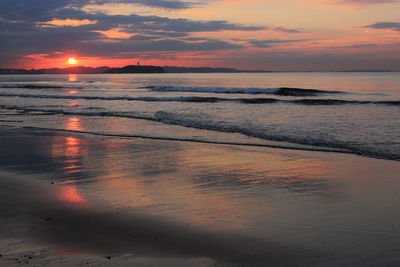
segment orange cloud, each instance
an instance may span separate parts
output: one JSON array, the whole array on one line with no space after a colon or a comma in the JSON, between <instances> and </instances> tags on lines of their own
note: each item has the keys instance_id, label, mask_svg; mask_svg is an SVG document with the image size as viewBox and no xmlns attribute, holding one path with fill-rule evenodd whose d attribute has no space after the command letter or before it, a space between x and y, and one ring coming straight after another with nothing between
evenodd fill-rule
<instances>
[{"instance_id":1,"label":"orange cloud","mask_svg":"<svg viewBox=\"0 0 400 267\"><path fill-rule=\"evenodd\" d=\"M43 59L49 56L48 54L32 54L24 56L26 58L39 59Z\"/></svg>"},{"instance_id":2,"label":"orange cloud","mask_svg":"<svg viewBox=\"0 0 400 267\"><path fill-rule=\"evenodd\" d=\"M93 20L85 19L81 20L75 19L53 19L53 20L45 22L41 22L37 23L40 27L61 27L65 26L76 27L84 25L96 24L97 22L97 20Z\"/></svg>"},{"instance_id":3,"label":"orange cloud","mask_svg":"<svg viewBox=\"0 0 400 267\"><path fill-rule=\"evenodd\" d=\"M115 28L110 30L104 31L94 31L102 34L108 38L115 39L128 39L134 35L134 34L121 31L124 29L120 28Z\"/></svg>"}]
</instances>

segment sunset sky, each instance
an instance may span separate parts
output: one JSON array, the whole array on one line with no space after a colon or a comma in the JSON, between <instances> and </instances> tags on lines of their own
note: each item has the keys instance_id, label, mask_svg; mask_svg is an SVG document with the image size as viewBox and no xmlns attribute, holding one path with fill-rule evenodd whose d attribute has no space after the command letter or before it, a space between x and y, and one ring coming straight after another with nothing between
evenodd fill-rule
<instances>
[{"instance_id":1,"label":"sunset sky","mask_svg":"<svg viewBox=\"0 0 400 267\"><path fill-rule=\"evenodd\" d=\"M213 0L37 0L0 0L0 68L34 68L67 67L68 58L76 58L81 66L122 66L136 63L138 59L144 65L232 67L243 69L284 70L350 70L354 69L373 70L400 70L400 0Z\"/></svg>"}]
</instances>

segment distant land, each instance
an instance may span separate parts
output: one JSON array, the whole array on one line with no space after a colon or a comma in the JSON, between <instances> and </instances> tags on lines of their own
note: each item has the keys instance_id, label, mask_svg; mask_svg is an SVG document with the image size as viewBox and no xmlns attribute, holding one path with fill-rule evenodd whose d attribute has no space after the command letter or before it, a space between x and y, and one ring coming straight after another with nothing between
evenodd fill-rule
<instances>
[{"instance_id":1,"label":"distant land","mask_svg":"<svg viewBox=\"0 0 400 267\"><path fill-rule=\"evenodd\" d=\"M102 73L164 73L165 71L163 67L157 66L147 66L133 65L129 65L121 68L110 68L104 72Z\"/></svg>"},{"instance_id":2,"label":"distant land","mask_svg":"<svg viewBox=\"0 0 400 267\"><path fill-rule=\"evenodd\" d=\"M233 68L196 67L184 67L168 66L160 67L162 66L139 65L129 65L119 68L113 68L105 66L99 67L90 67L78 66L63 68L32 69L28 70L24 69L16 69L0 68L0 75L3 74L111 74L118 73L122 74L131 73L239 73L243 72L250 73L260 73L283 72L319 72L317 71L277 71L255 70L241 70ZM395 72L391 70L343 70L341 71L330 71L333 72Z\"/></svg>"},{"instance_id":3,"label":"distant land","mask_svg":"<svg viewBox=\"0 0 400 267\"><path fill-rule=\"evenodd\" d=\"M201 67L181 67L167 66L163 67L159 66L133 65L129 65L119 68L113 68L105 66L96 68L90 67L77 66L64 68L33 69L29 70L23 69L12 69L0 68L0 74L96 74L119 73L228 73L251 72L266 72L264 71L250 71L240 70L233 68L223 68Z\"/></svg>"}]
</instances>

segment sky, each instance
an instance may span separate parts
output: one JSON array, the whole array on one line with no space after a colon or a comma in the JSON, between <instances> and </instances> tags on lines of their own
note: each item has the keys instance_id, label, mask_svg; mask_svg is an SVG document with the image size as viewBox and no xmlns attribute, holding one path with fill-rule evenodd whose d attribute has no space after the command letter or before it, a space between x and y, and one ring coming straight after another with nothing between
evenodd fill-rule
<instances>
[{"instance_id":1,"label":"sky","mask_svg":"<svg viewBox=\"0 0 400 267\"><path fill-rule=\"evenodd\" d=\"M0 68L37 68L68 67L68 58L76 58L79 65L92 67L107 66L115 67L135 64L139 60L142 65L179 66L194 67L206 66L213 67L230 67L249 70L302 71L373 70L400 70L400 0L107 0L0 0Z\"/></svg>"}]
</instances>

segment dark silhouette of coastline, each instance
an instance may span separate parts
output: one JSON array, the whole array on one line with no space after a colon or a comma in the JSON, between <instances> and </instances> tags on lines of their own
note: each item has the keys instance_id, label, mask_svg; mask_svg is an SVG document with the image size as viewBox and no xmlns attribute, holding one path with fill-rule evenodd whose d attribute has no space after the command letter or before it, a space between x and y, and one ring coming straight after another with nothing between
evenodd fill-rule
<instances>
[{"instance_id":1,"label":"dark silhouette of coastline","mask_svg":"<svg viewBox=\"0 0 400 267\"><path fill-rule=\"evenodd\" d=\"M29 70L23 69L16 69L0 68L0 74L107 74L111 74L118 73L122 74L127 73L228 73L251 72L268 72L266 71L252 71L240 70L232 68L223 68L201 67L181 67L167 66L163 67L159 66L141 65L129 65L119 68L111 68L106 66L93 68L94 67L88 67L78 66L63 68L34 69Z\"/></svg>"},{"instance_id":2,"label":"dark silhouette of coastline","mask_svg":"<svg viewBox=\"0 0 400 267\"><path fill-rule=\"evenodd\" d=\"M37 69L28 70L22 69L0 69L0 74L92 74L115 73L163 73L164 71L163 67L153 66L139 66L130 65L120 68L111 68L106 66L93 68L91 67L76 66L72 67L62 68Z\"/></svg>"},{"instance_id":3,"label":"dark silhouette of coastline","mask_svg":"<svg viewBox=\"0 0 400 267\"><path fill-rule=\"evenodd\" d=\"M197 67L187 67L165 66L164 67L147 65L129 65L119 68L112 68L107 66L97 67L90 67L78 66L63 68L34 69L27 70L25 69L18 69L0 68L0 75L3 74L109 74L144 73L262 73L285 72L320 72L318 71L278 71L256 70L243 70L232 68ZM395 70L342 70L344 71L329 71L331 72L392 72ZM324 72L330 72L328 71L321 71Z\"/></svg>"},{"instance_id":4,"label":"dark silhouette of coastline","mask_svg":"<svg viewBox=\"0 0 400 267\"><path fill-rule=\"evenodd\" d=\"M162 73L164 72L164 68L159 66L149 66L133 65L129 65L121 68L111 68L105 71L104 73Z\"/></svg>"},{"instance_id":5,"label":"dark silhouette of coastline","mask_svg":"<svg viewBox=\"0 0 400 267\"><path fill-rule=\"evenodd\" d=\"M164 68L166 73L229 73L248 72L256 72L254 71L248 71L240 70L233 68L222 68L202 67L181 67L169 66L165 66Z\"/></svg>"},{"instance_id":6,"label":"dark silhouette of coastline","mask_svg":"<svg viewBox=\"0 0 400 267\"><path fill-rule=\"evenodd\" d=\"M99 67L95 68L89 67L75 66L77 67L58 68L40 69L33 69L29 70L21 69L0 69L0 74L94 74L103 73L110 69L109 67Z\"/></svg>"},{"instance_id":7,"label":"dark silhouette of coastline","mask_svg":"<svg viewBox=\"0 0 400 267\"><path fill-rule=\"evenodd\" d=\"M44 74L41 70L37 70L31 69L33 70L17 69L0 69L0 74Z\"/></svg>"}]
</instances>

